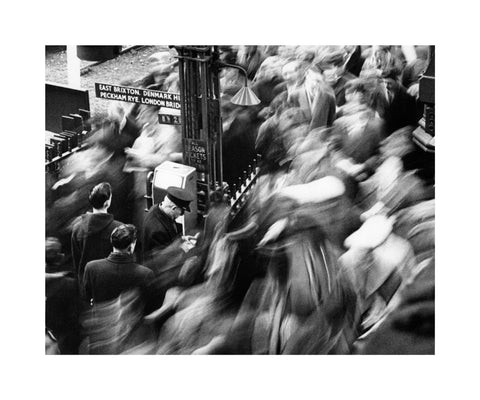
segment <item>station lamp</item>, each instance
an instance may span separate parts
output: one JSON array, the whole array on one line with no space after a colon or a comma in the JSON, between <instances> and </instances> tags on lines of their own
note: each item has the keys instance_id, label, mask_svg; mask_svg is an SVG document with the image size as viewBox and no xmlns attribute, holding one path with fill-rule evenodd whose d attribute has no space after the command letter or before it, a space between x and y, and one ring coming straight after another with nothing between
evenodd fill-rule
<instances>
[{"instance_id":1,"label":"station lamp","mask_svg":"<svg viewBox=\"0 0 480 400\"><path fill-rule=\"evenodd\" d=\"M244 74L245 82L243 87L232 97L231 102L234 104L242 106L251 106L256 105L260 103L260 99L256 95L251 88L248 87L248 80L247 71L242 67L238 65L225 63L218 60L217 64L221 67L227 67L234 68L240 70Z\"/></svg>"}]
</instances>

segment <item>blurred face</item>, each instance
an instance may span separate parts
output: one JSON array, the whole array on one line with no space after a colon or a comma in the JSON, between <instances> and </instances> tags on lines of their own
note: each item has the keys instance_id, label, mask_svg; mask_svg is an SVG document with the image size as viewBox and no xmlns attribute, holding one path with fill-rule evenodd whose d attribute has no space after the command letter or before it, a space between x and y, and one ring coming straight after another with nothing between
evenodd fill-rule
<instances>
[{"instance_id":1,"label":"blurred face","mask_svg":"<svg viewBox=\"0 0 480 400\"><path fill-rule=\"evenodd\" d=\"M390 58L390 54L385 50L377 50L374 54L373 59L374 65L375 65L377 69L383 70L389 63Z\"/></svg>"},{"instance_id":2,"label":"blurred face","mask_svg":"<svg viewBox=\"0 0 480 400\"><path fill-rule=\"evenodd\" d=\"M295 59L310 63L315 59L315 50L311 48L303 46L299 46L296 48L295 55Z\"/></svg>"},{"instance_id":3,"label":"blurred face","mask_svg":"<svg viewBox=\"0 0 480 400\"><path fill-rule=\"evenodd\" d=\"M324 70L323 72L323 76L326 83L330 85L333 85L338 81L339 77L339 68L335 66L330 66L329 68Z\"/></svg>"},{"instance_id":4,"label":"blurred face","mask_svg":"<svg viewBox=\"0 0 480 400\"><path fill-rule=\"evenodd\" d=\"M184 214L184 209L180 207L179 207L174 203L167 197L165 197L165 198L161 205L163 209L172 219L176 219Z\"/></svg>"},{"instance_id":5,"label":"blurred face","mask_svg":"<svg viewBox=\"0 0 480 400\"><path fill-rule=\"evenodd\" d=\"M284 79L288 85L292 85L296 83L298 81L299 77L299 65L296 63L290 63L286 64L282 71L282 75Z\"/></svg>"},{"instance_id":6,"label":"blurred face","mask_svg":"<svg viewBox=\"0 0 480 400\"><path fill-rule=\"evenodd\" d=\"M348 90L345 92L345 96L346 102L350 103L354 102L357 103L361 103L363 98L363 97L361 93L357 91Z\"/></svg>"},{"instance_id":7,"label":"blurred face","mask_svg":"<svg viewBox=\"0 0 480 400\"><path fill-rule=\"evenodd\" d=\"M108 113L110 118L115 121L121 121L125 115L125 111L122 103L120 102L112 102L108 109Z\"/></svg>"},{"instance_id":8,"label":"blurred face","mask_svg":"<svg viewBox=\"0 0 480 400\"><path fill-rule=\"evenodd\" d=\"M393 90L395 87L395 83L393 79L389 78L383 80L384 82L384 84L387 90Z\"/></svg>"}]
</instances>

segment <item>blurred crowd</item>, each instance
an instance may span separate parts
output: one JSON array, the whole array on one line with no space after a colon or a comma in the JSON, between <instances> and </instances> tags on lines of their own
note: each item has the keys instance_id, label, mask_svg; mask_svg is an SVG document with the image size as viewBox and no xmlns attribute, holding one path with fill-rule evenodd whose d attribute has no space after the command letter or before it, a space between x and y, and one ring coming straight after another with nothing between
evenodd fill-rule
<instances>
[{"instance_id":1,"label":"blurred crowd","mask_svg":"<svg viewBox=\"0 0 480 400\"><path fill-rule=\"evenodd\" d=\"M424 112L419 97L419 79L429 63L428 46L220 46L222 61L244 66L251 87L261 101L257 106L236 106L229 101L243 85L245 79L236 69L223 69L220 81L224 185L231 188L254 158L260 154L257 183L241 212L232 223L229 206L220 195L213 199L203 228L194 236L184 236L174 220L191 210L188 192L170 187L164 200L145 211L147 173L164 161L182 162L182 138L180 126L158 124L159 107L111 101L107 115L94 116L87 146L64 161L57 174L46 174L46 352L50 354L434 354L435 179L433 158L413 144L411 136ZM151 56L151 73L139 81L127 79L120 84L179 93L178 65L173 49Z\"/></svg>"}]
</instances>

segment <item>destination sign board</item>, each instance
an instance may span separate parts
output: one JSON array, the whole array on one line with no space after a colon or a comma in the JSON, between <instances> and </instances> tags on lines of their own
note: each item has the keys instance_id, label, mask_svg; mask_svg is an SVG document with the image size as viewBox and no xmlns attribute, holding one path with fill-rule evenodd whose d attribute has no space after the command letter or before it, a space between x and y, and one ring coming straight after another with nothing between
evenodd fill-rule
<instances>
[{"instance_id":1,"label":"destination sign board","mask_svg":"<svg viewBox=\"0 0 480 400\"><path fill-rule=\"evenodd\" d=\"M122 101L140 104L149 105L179 110L181 109L180 98L180 94L147 89L123 86L99 83L95 83L95 89L96 97L101 99Z\"/></svg>"}]
</instances>

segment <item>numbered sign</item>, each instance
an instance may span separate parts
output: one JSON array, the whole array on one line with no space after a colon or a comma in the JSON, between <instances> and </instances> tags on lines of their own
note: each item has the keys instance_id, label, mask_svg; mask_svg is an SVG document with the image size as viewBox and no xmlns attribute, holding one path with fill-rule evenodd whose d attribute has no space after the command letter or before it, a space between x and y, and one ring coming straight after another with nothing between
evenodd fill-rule
<instances>
[{"instance_id":1,"label":"numbered sign","mask_svg":"<svg viewBox=\"0 0 480 400\"><path fill-rule=\"evenodd\" d=\"M160 125L161 124L176 125L181 125L181 120L180 115L163 114L159 114L158 116Z\"/></svg>"}]
</instances>

